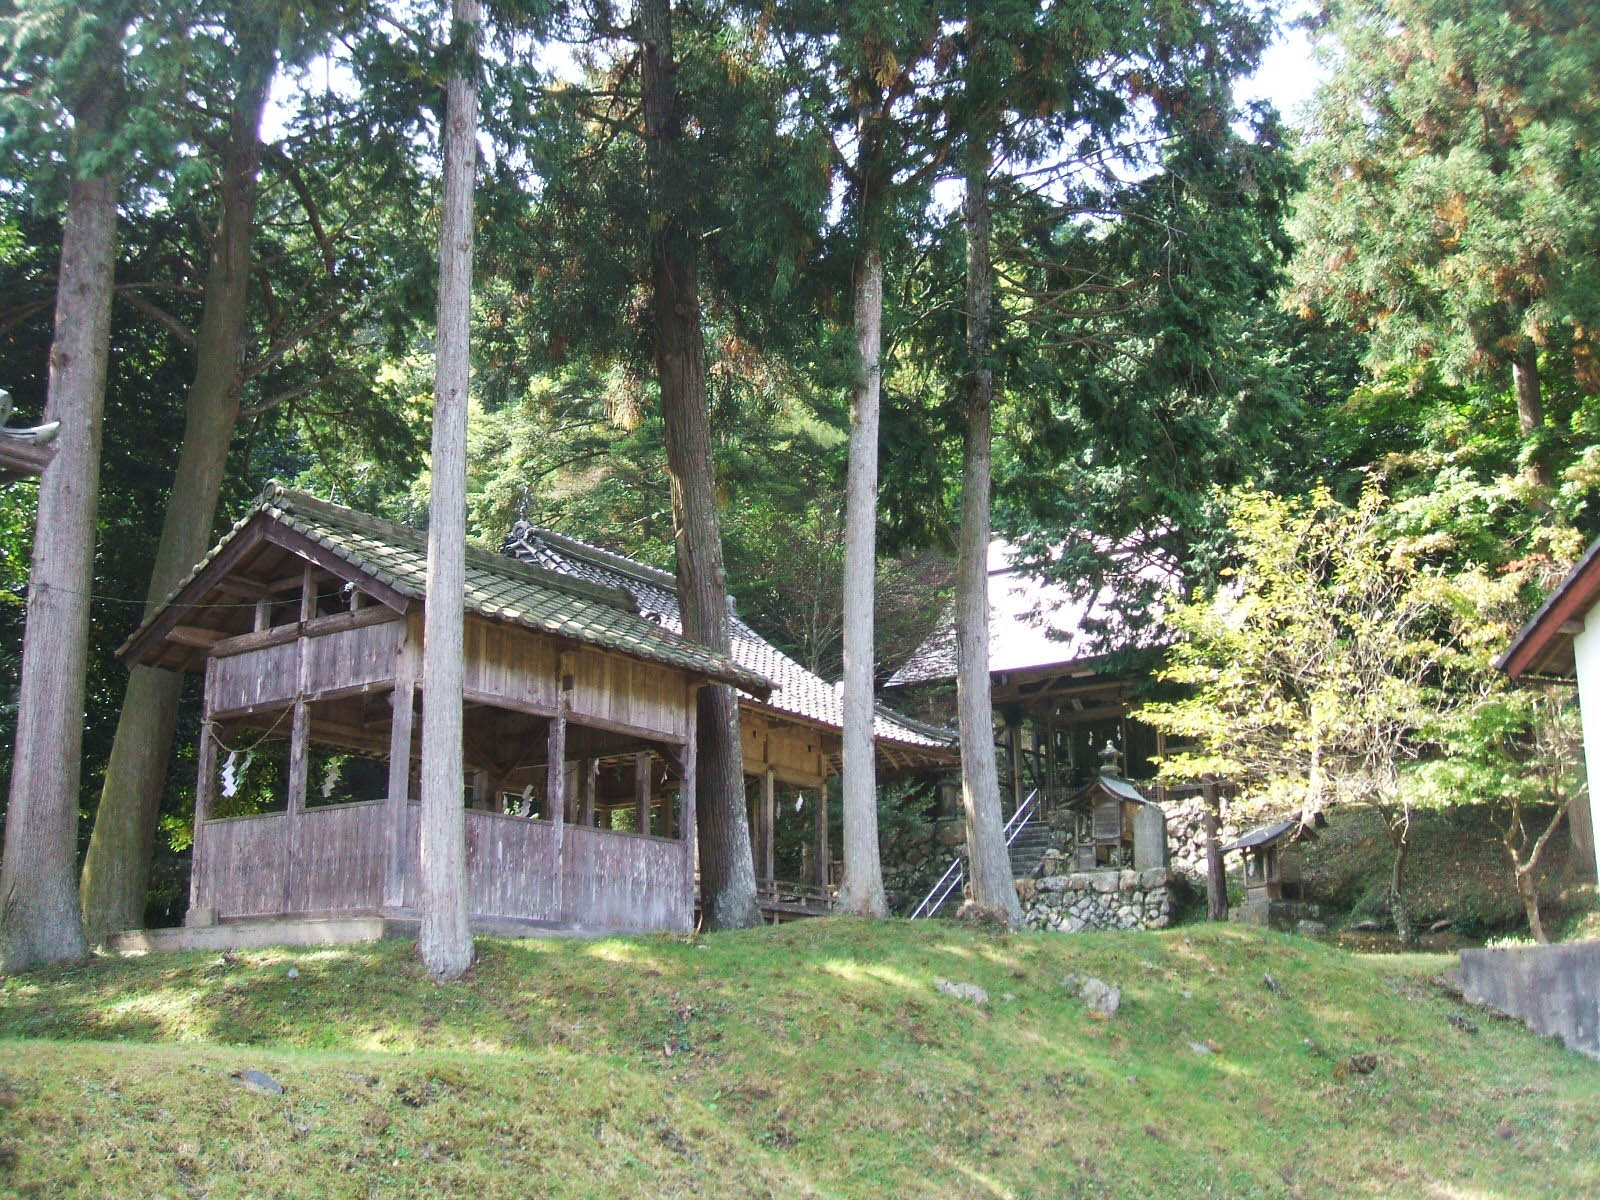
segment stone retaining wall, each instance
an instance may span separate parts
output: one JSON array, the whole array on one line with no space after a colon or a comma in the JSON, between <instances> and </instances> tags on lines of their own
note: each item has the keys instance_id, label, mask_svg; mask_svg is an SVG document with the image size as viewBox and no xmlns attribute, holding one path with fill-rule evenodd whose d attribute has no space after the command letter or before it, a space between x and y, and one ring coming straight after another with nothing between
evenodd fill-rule
<instances>
[{"instance_id":1,"label":"stone retaining wall","mask_svg":"<svg viewBox=\"0 0 1600 1200\"><path fill-rule=\"evenodd\" d=\"M1167 818L1167 835L1170 865L1175 873L1183 877L1202 895L1206 887L1207 867L1203 820L1207 802L1200 796L1165 802L1162 806ZM1224 815L1220 833L1221 844L1225 845L1241 836L1241 829Z\"/></svg>"},{"instance_id":2,"label":"stone retaining wall","mask_svg":"<svg viewBox=\"0 0 1600 1200\"><path fill-rule=\"evenodd\" d=\"M1051 875L1020 883L1023 922L1026 927L1067 932L1102 929L1160 929L1169 925L1172 913L1172 873L1165 868L1156 868L1144 871L1110 870Z\"/></svg>"},{"instance_id":3,"label":"stone retaining wall","mask_svg":"<svg viewBox=\"0 0 1600 1200\"><path fill-rule=\"evenodd\" d=\"M1559 1037L1568 1047L1600 1059L1600 941L1581 941L1567 944L1466 950L1460 952L1462 989L1468 999L1522 1019L1535 1033Z\"/></svg>"}]
</instances>

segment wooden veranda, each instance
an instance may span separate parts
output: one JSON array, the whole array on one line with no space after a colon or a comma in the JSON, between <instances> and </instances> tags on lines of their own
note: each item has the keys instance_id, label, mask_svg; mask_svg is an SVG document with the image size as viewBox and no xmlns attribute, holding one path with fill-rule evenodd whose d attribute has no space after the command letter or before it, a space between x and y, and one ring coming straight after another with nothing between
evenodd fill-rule
<instances>
[{"instance_id":1,"label":"wooden veranda","mask_svg":"<svg viewBox=\"0 0 1600 1200\"><path fill-rule=\"evenodd\" d=\"M189 924L358 916L415 920L419 902L417 764L426 681L420 673L425 546L422 534L284 489L274 487L123 648L128 661L205 673L204 730L199 750ZM494 555L470 551L465 598L464 756L469 909L476 925L492 929L686 930L694 923L695 690L713 680L765 696L766 680L647 621L628 595Z\"/></svg>"}]
</instances>

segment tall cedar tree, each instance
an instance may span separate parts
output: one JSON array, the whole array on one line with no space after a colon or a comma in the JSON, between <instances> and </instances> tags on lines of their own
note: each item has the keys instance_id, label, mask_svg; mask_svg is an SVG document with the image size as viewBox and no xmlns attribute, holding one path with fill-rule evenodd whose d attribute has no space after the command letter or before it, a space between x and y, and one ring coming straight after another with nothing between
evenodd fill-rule
<instances>
[{"instance_id":1,"label":"tall cedar tree","mask_svg":"<svg viewBox=\"0 0 1600 1200\"><path fill-rule=\"evenodd\" d=\"M236 4L228 8L226 37L232 48L232 97L226 129L220 140L218 214L212 226L203 313L194 340L194 376L185 401L185 428L146 597L145 617L170 594L210 545L229 449L240 410L240 377L262 152L260 123L275 69L285 9L279 4ZM166 778L182 681L178 673L137 664L131 670L80 883L84 922L91 942L143 924L150 863L163 786Z\"/></svg>"},{"instance_id":2,"label":"tall cedar tree","mask_svg":"<svg viewBox=\"0 0 1600 1200\"><path fill-rule=\"evenodd\" d=\"M424 680L420 817L421 921L418 950L425 966L436 979L457 979L472 964L473 944L469 925L463 792L463 599L465 591L466 449L470 361L473 237L473 190L476 158L478 50L481 20L477 0L453 0L449 71L442 133L444 161L439 250L439 286L423 664Z\"/></svg>"},{"instance_id":3,"label":"tall cedar tree","mask_svg":"<svg viewBox=\"0 0 1600 1200\"><path fill-rule=\"evenodd\" d=\"M1063 47L1080 46L1070 71L1061 67L1032 133L1007 155L1015 167L996 179L995 256L999 269L994 359L1008 383L996 482L997 528L1024 548L1025 563L1077 589L1096 591L1108 581L1119 611L1107 649L1136 644L1175 561L1200 574L1210 568L1210 546L1225 536L1212 485L1256 478L1292 457L1284 433L1300 410L1284 369L1281 323L1274 311L1289 243L1283 228L1284 209L1296 176L1271 109L1235 107L1231 88L1258 60L1271 28L1255 6L1220 0L1202 5L1110 4L1097 1L1056 9Z\"/></svg>"},{"instance_id":4,"label":"tall cedar tree","mask_svg":"<svg viewBox=\"0 0 1600 1200\"><path fill-rule=\"evenodd\" d=\"M967 829L969 903L1014 925L1022 918L1004 834L993 734L993 712L989 662L988 556L991 527L992 453L995 374L990 360L995 278L992 258L990 176L1005 102L994 87L994 60L978 10L972 8L966 26L963 169L964 178L966 366L961 386L963 416L960 521L956 591L956 675L959 730L962 748L962 797Z\"/></svg>"},{"instance_id":5,"label":"tall cedar tree","mask_svg":"<svg viewBox=\"0 0 1600 1200\"><path fill-rule=\"evenodd\" d=\"M908 0L904 3L794 4L775 15L787 56L800 66L795 78L802 91L802 111L820 112L833 146L833 160L846 182L843 230L852 262L850 288L856 363L852 394L847 472L843 577L843 727L842 770L844 873L837 902L840 911L873 916L887 915L878 845L874 725L874 592L878 514L879 437L886 258L907 248L907 214L920 212L932 175L949 148L930 98L935 56L947 46L940 5Z\"/></svg>"},{"instance_id":6,"label":"tall cedar tree","mask_svg":"<svg viewBox=\"0 0 1600 1200\"><path fill-rule=\"evenodd\" d=\"M1312 175L1297 212L1297 294L1304 307L1351 323L1370 336L1367 361L1377 369L1396 362L1436 361L1449 377L1509 375L1524 443L1524 476L1546 496L1555 482L1540 358L1568 372L1592 395L1600 386L1595 330L1600 329L1600 287L1590 263L1600 230L1600 12L1591 3L1505 3L1501 0L1339 0L1329 5L1321 39L1334 55L1335 70L1319 96L1307 154Z\"/></svg>"},{"instance_id":7,"label":"tall cedar tree","mask_svg":"<svg viewBox=\"0 0 1600 1200\"><path fill-rule=\"evenodd\" d=\"M17 735L0 878L0 970L17 971L39 964L82 960L87 953L75 883L77 807L101 438L116 238L118 180L110 141L116 133L122 79L124 19L119 10L47 14L63 22L63 44L54 71L67 81L60 99L72 122L72 148L45 418L62 422L55 456L41 478L18 703Z\"/></svg>"},{"instance_id":8,"label":"tall cedar tree","mask_svg":"<svg viewBox=\"0 0 1600 1200\"><path fill-rule=\"evenodd\" d=\"M1083 332L1061 328L1097 311L1115 315L1143 283L1144 270L1104 254L1112 228L1142 244L1165 242L1169 229L1144 223L1150 213L1121 210L1139 195L1115 196L1118 175L1132 162L1144 168L1146 187L1158 187L1167 172L1183 178L1183 165L1170 162L1168 146L1187 120L1202 129L1224 127L1226 87L1259 48L1260 33L1246 14L1224 3L1208 15L1142 4L1113 6L1092 1L1044 8L1029 4L995 4L968 12L960 87L951 96L951 122L962 144L965 296L950 308L959 321L929 323L955 376L962 456L957 613L957 686L974 903L1016 917L1016 902L1003 842L990 736L993 721L987 662L987 562L995 405L1005 378L1027 399L1028 385L1083 366L1070 360ZM1015 442L1050 440L1063 457L1083 454L1070 428L1051 430L1048 418L1041 429L1015 426ZM1106 355L1092 369L1114 376L1117 355ZM995 246L995 205L1000 205L1002 240ZM1051 230L1066 233L1053 247ZM1081 253L1092 245L1100 261ZM1057 525L1046 536L1060 541Z\"/></svg>"},{"instance_id":9,"label":"tall cedar tree","mask_svg":"<svg viewBox=\"0 0 1600 1200\"><path fill-rule=\"evenodd\" d=\"M673 53L671 4L666 0L642 0L636 10L646 134L654 354L661 398L673 508L678 588L686 636L726 655L732 650L729 605L712 466L704 347L694 231L686 224L679 188L683 133ZM703 915L708 928L744 928L760 922L745 797L737 696L728 685L707 685L698 691L697 813Z\"/></svg>"}]
</instances>

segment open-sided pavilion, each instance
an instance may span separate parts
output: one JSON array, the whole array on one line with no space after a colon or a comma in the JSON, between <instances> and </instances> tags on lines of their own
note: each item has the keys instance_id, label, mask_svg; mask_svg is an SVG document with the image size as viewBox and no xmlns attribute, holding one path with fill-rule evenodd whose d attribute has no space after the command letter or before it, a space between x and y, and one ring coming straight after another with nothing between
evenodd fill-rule
<instances>
[{"instance_id":1,"label":"open-sided pavilion","mask_svg":"<svg viewBox=\"0 0 1600 1200\"><path fill-rule=\"evenodd\" d=\"M296 940L294 923L364 920L382 933L415 921L419 915L418 776L426 535L275 485L124 644L127 662L204 674L204 721L199 757L188 931L268 921L267 939ZM464 757L469 908L476 928L495 931L690 929L694 918L695 691L708 683L727 683L758 699L771 691L767 679L674 633L642 614L629 592L469 547L465 595Z\"/></svg>"}]
</instances>

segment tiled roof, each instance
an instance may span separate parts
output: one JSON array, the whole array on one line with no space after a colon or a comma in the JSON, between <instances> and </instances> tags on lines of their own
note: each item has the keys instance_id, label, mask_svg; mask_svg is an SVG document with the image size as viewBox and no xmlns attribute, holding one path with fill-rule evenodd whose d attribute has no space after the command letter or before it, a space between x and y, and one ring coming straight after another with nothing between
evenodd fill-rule
<instances>
[{"instance_id":1,"label":"tiled roof","mask_svg":"<svg viewBox=\"0 0 1600 1200\"><path fill-rule=\"evenodd\" d=\"M541 567L603 586L628 590L642 613L674 632L681 632L682 622L674 575L592 545L524 522L517 525L506 543L506 552ZM841 685L831 684L766 641L734 611L730 597L732 656L741 666L772 681L774 690L764 702L770 708L838 729L844 724ZM914 747L946 749L953 745L955 732L917 722L880 705L875 716L874 738Z\"/></svg>"},{"instance_id":2,"label":"tiled roof","mask_svg":"<svg viewBox=\"0 0 1600 1200\"><path fill-rule=\"evenodd\" d=\"M768 679L686 639L637 611L631 594L624 589L592 583L474 547L466 547L465 610L478 615L711 677L760 694L770 686ZM427 534L270 483L251 509L124 644L125 650L249 522L263 515L301 534L398 593L419 601L425 600Z\"/></svg>"},{"instance_id":3,"label":"tiled roof","mask_svg":"<svg viewBox=\"0 0 1600 1200\"><path fill-rule=\"evenodd\" d=\"M989 558L990 640L989 665L991 674L1084 661L1105 654L1107 634L1114 639L1119 623L1115 593L1110 583L1085 596L1060 584L1041 579L1012 566L1016 550L1002 541L991 543ZM952 613L951 624L922 643L888 681L888 688L953 680L956 671L956 647ZM1158 585L1172 582L1172 575L1147 566L1139 573ZM1147 631L1122 639L1122 645L1156 640L1160 634Z\"/></svg>"}]
</instances>

